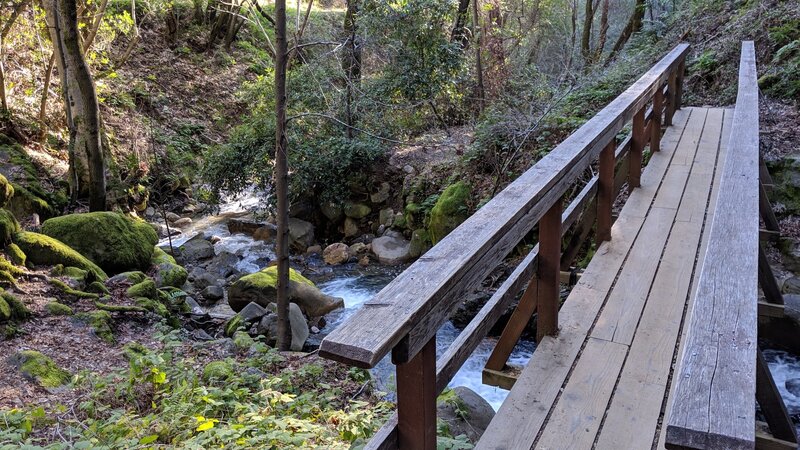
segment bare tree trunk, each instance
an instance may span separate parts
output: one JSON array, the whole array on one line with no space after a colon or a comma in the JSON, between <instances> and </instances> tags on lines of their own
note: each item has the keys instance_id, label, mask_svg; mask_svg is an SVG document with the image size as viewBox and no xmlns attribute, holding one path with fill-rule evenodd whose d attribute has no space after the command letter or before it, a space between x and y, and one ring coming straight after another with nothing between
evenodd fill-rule
<instances>
[{"instance_id":1,"label":"bare tree trunk","mask_svg":"<svg viewBox=\"0 0 800 450\"><path fill-rule=\"evenodd\" d=\"M21 13L30 2L30 0L23 0L15 6L13 11L8 19L4 24L2 29L0 32L0 37L5 38L9 32L12 26L15 22L20 13Z\"/></svg>"},{"instance_id":2,"label":"bare tree trunk","mask_svg":"<svg viewBox=\"0 0 800 450\"><path fill-rule=\"evenodd\" d=\"M56 52L54 51L50 57L45 71L42 95L40 103L39 116L39 120L41 128L40 139L44 140L47 131L46 122L46 117L47 99L48 99L53 69L56 61Z\"/></svg>"},{"instance_id":3,"label":"bare tree trunk","mask_svg":"<svg viewBox=\"0 0 800 450\"><path fill-rule=\"evenodd\" d=\"M483 80L482 55L482 34L480 23L480 19L478 3L479 0L473 0L472 4L473 14L473 24L476 47L476 61L477 83L476 94L478 101L478 106L479 114L483 112L485 95L485 92Z\"/></svg>"},{"instance_id":4,"label":"bare tree trunk","mask_svg":"<svg viewBox=\"0 0 800 450\"><path fill-rule=\"evenodd\" d=\"M101 141L99 106L92 78L80 47L77 20L77 9L75 0L50 0L45 2L53 42L62 79L62 86L65 96L68 124L70 128L70 183L74 199L79 193L85 193L89 195L90 211L106 210L105 164Z\"/></svg>"},{"instance_id":5,"label":"bare tree trunk","mask_svg":"<svg viewBox=\"0 0 800 450\"><path fill-rule=\"evenodd\" d=\"M6 90L5 85L4 58L4 36L0 35L0 118L7 115L8 111L8 107Z\"/></svg>"},{"instance_id":6,"label":"bare tree trunk","mask_svg":"<svg viewBox=\"0 0 800 450\"><path fill-rule=\"evenodd\" d=\"M285 132L286 120L286 75L287 63L286 0L275 0L276 41L275 84L276 106L276 136L275 169L274 175L277 200L277 235L276 250L278 279L277 284L278 348L282 351L289 350L291 341L289 318L289 301L288 294L289 280L288 183L287 141Z\"/></svg>"},{"instance_id":7,"label":"bare tree trunk","mask_svg":"<svg viewBox=\"0 0 800 450\"><path fill-rule=\"evenodd\" d=\"M353 100L353 87L360 85L361 75L361 49L357 39L356 26L356 19L359 9L359 0L348 0L344 23L344 31L347 38L345 56L342 61L343 70L347 73L346 86L346 117L347 125L346 136L351 140L354 136L354 128L356 120L354 116L352 104Z\"/></svg>"},{"instance_id":8,"label":"bare tree trunk","mask_svg":"<svg viewBox=\"0 0 800 450\"><path fill-rule=\"evenodd\" d=\"M629 20L614 46L606 61L606 64L622 49L632 35L640 30L642 26L642 22L645 12L646 5L644 0L636 0L633 12Z\"/></svg>"},{"instance_id":9,"label":"bare tree trunk","mask_svg":"<svg viewBox=\"0 0 800 450\"><path fill-rule=\"evenodd\" d=\"M564 74L567 74L570 72L574 62L574 55L576 46L577 34L577 13L578 5L577 0L572 0L571 23L571 43L569 57L567 63L567 69Z\"/></svg>"},{"instance_id":10,"label":"bare tree trunk","mask_svg":"<svg viewBox=\"0 0 800 450\"><path fill-rule=\"evenodd\" d=\"M593 59L593 62L599 61L602 55L607 37L607 33L609 26L608 22L609 4L609 0L603 0L601 13L600 24L600 29L598 41L595 51L595 55Z\"/></svg>"},{"instance_id":11,"label":"bare tree trunk","mask_svg":"<svg viewBox=\"0 0 800 450\"><path fill-rule=\"evenodd\" d=\"M104 17L108 2L108 0L103 0L96 14L96 18L94 23L87 36L83 43L83 52L86 53L90 48L95 38Z\"/></svg>"},{"instance_id":12,"label":"bare tree trunk","mask_svg":"<svg viewBox=\"0 0 800 450\"><path fill-rule=\"evenodd\" d=\"M594 16L594 10L592 0L585 0L585 12L584 23L582 32L581 47L581 52L585 64L588 65L591 59L591 35Z\"/></svg>"},{"instance_id":13,"label":"bare tree trunk","mask_svg":"<svg viewBox=\"0 0 800 450\"><path fill-rule=\"evenodd\" d=\"M468 47L469 41L466 29L466 25L469 15L470 0L459 0L458 6L456 14L456 19L451 34L450 43L458 43L462 49L466 49Z\"/></svg>"}]
</instances>

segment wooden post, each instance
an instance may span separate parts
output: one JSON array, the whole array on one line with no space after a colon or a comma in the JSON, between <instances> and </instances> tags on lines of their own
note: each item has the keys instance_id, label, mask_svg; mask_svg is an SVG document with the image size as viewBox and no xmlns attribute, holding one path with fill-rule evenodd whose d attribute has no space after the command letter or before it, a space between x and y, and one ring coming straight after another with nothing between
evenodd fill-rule
<instances>
[{"instance_id":1,"label":"wooden post","mask_svg":"<svg viewBox=\"0 0 800 450\"><path fill-rule=\"evenodd\" d=\"M529 283L511 317L504 328L502 333L485 366L489 370L502 371L515 346L519 340L525 328L536 309L537 305L538 287L537 278L534 276Z\"/></svg>"},{"instance_id":2,"label":"wooden post","mask_svg":"<svg viewBox=\"0 0 800 450\"><path fill-rule=\"evenodd\" d=\"M759 284L764 294L766 301L773 304L784 304L783 297L768 261L762 247L759 242L758 263L758 272Z\"/></svg>"},{"instance_id":3,"label":"wooden post","mask_svg":"<svg viewBox=\"0 0 800 450\"><path fill-rule=\"evenodd\" d=\"M640 187L640 182L642 166L642 159L643 149L646 142L645 129L645 111L643 107L633 115L632 134L630 156L629 165L630 163L629 179L628 183L630 192L633 188Z\"/></svg>"},{"instance_id":4,"label":"wooden post","mask_svg":"<svg viewBox=\"0 0 800 450\"><path fill-rule=\"evenodd\" d=\"M763 184L759 181L759 204L760 214L765 224L767 230L780 233L779 225L773 210L769 199Z\"/></svg>"},{"instance_id":5,"label":"wooden post","mask_svg":"<svg viewBox=\"0 0 800 450\"><path fill-rule=\"evenodd\" d=\"M542 218L539 223L539 241L538 282L538 299L537 342L541 341L545 336L557 334L558 328L558 312L560 301L560 263L561 239L562 199L558 199Z\"/></svg>"},{"instance_id":6,"label":"wooden post","mask_svg":"<svg viewBox=\"0 0 800 450\"><path fill-rule=\"evenodd\" d=\"M436 450L437 444L436 415L436 340L435 335L422 349L419 353L406 363L398 364L396 368L397 382L398 448L405 450Z\"/></svg>"},{"instance_id":7,"label":"wooden post","mask_svg":"<svg viewBox=\"0 0 800 450\"><path fill-rule=\"evenodd\" d=\"M653 112L650 124L650 129L651 133L650 140L650 148L652 152L660 151L661 128L663 108L663 91L660 86L656 91L656 92L653 98Z\"/></svg>"},{"instance_id":8,"label":"wooden post","mask_svg":"<svg viewBox=\"0 0 800 450\"><path fill-rule=\"evenodd\" d=\"M680 63L677 68L675 92L675 109L681 109L682 105L682 98L684 77L685 67L685 59L682 58Z\"/></svg>"},{"instance_id":9,"label":"wooden post","mask_svg":"<svg viewBox=\"0 0 800 450\"><path fill-rule=\"evenodd\" d=\"M665 126L671 126L674 113L676 109L675 105L676 101L676 75L674 71L671 71L668 78L667 98L667 102L665 111L664 122Z\"/></svg>"},{"instance_id":10,"label":"wooden post","mask_svg":"<svg viewBox=\"0 0 800 450\"><path fill-rule=\"evenodd\" d=\"M759 347L757 353L756 376L756 398L771 432L774 437L783 440L797 443L797 437L795 428L789 416L784 403L781 398L767 364Z\"/></svg>"},{"instance_id":11,"label":"wooden post","mask_svg":"<svg viewBox=\"0 0 800 450\"><path fill-rule=\"evenodd\" d=\"M614 139L600 152L599 162L597 216L597 238L598 242L606 241L611 239L612 214L614 186L615 152L616 143Z\"/></svg>"}]
</instances>

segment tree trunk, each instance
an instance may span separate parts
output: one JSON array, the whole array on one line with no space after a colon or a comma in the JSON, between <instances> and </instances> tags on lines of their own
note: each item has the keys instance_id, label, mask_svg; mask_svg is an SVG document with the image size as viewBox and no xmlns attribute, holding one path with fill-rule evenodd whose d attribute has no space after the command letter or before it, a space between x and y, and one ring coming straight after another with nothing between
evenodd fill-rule
<instances>
[{"instance_id":1,"label":"tree trunk","mask_svg":"<svg viewBox=\"0 0 800 450\"><path fill-rule=\"evenodd\" d=\"M466 25L469 15L470 0L459 0L458 6L456 14L456 19L451 34L450 43L458 43L462 49L466 49L468 47L469 41L466 29Z\"/></svg>"},{"instance_id":2,"label":"tree trunk","mask_svg":"<svg viewBox=\"0 0 800 450\"><path fill-rule=\"evenodd\" d=\"M274 173L277 201L277 229L276 250L278 279L277 284L278 348L282 351L289 350L291 339L290 333L288 288L289 282L288 183L287 141L285 132L286 120L286 79L287 57L286 12L286 0L275 0L276 41L275 84L276 106L276 136L275 169Z\"/></svg>"},{"instance_id":3,"label":"tree trunk","mask_svg":"<svg viewBox=\"0 0 800 450\"><path fill-rule=\"evenodd\" d=\"M606 64L622 49L632 35L632 34L641 30L643 17L644 17L646 5L644 0L636 0L633 12L629 20L614 46L606 61Z\"/></svg>"},{"instance_id":4,"label":"tree trunk","mask_svg":"<svg viewBox=\"0 0 800 450\"><path fill-rule=\"evenodd\" d=\"M476 64L477 80L476 95L478 102L478 109L480 115L483 111L485 95L483 79L482 56L482 33L480 27L480 19L478 3L479 0L473 0L472 4L473 14L473 35L475 36L476 48Z\"/></svg>"},{"instance_id":5,"label":"tree trunk","mask_svg":"<svg viewBox=\"0 0 800 450\"><path fill-rule=\"evenodd\" d=\"M8 106L5 85L4 60L4 37L0 34L0 119L8 114Z\"/></svg>"},{"instance_id":6,"label":"tree trunk","mask_svg":"<svg viewBox=\"0 0 800 450\"><path fill-rule=\"evenodd\" d=\"M584 24L582 32L581 47L581 53L586 65L590 64L591 54L591 35L594 16L594 10L592 0L585 0L585 11Z\"/></svg>"},{"instance_id":7,"label":"tree trunk","mask_svg":"<svg viewBox=\"0 0 800 450\"><path fill-rule=\"evenodd\" d=\"M45 4L47 13L48 23L62 81L62 89L64 93L68 127L70 131L70 158L69 181L73 198L85 194L89 196L90 211L101 211L106 209L105 163L101 142L99 106L92 78L80 47L77 19L77 9L75 0L47 0Z\"/></svg>"},{"instance_id":8,"label":"tree trunk","mask_svg":"<svg viewBox=\"0 0 800 450\"><path fill-rule=\"evenodd\" d=\"M600 61L604 48L607 37L607 33L609 26L608 22L609 4L609 0L603 0L601 13L600 24L600 29L598 41L595 51L595 55L592 62Z\"/></svg>"},{"instance_id":9,"label":"tree trunk","mask_svg":"<svg viewBox=\"0 0 800 450\"><path fill-rule=\"evenodd\" d=\"M351 140L354 136L354 128L356 120L353 110L353 93L354 87L360 86L361 76L361 67L362 55L360 43L358 41L356 26L356 21L359 8L359 0L348 0L343 29L346 36L346 51L342 63L342 68L347 75L346 84L346 100L345 110L347 125L346 136Z\"/></svg>"}]
</instances>

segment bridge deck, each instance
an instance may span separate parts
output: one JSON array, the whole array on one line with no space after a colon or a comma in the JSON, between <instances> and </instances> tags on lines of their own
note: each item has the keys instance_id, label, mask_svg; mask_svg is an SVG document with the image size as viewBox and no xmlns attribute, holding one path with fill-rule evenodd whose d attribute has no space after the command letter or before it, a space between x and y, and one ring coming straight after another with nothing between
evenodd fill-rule
<instances>
[{"instance_id":1,"label":"bridge deck","mask_svg":"<svg viewBox=\"0 0 800 450\"><path fill-rule=\"evenodd\" d=\"M481 449L564 448L641 449L655 447L664 448L661 424L667 404L671 373L678 350L681 332L696 280L696 262L705 244L704 230L708 229L729 133L732 111L723 109L685 108L675 113L673 126L668 128L662 139L661 150L652 156L642 176L641 186L631 193L612 229L612 240L601 244L581 279L561 308L559 334L556 338L547 337L542 341L477 447Z\"/></svg>"}]
</instances>

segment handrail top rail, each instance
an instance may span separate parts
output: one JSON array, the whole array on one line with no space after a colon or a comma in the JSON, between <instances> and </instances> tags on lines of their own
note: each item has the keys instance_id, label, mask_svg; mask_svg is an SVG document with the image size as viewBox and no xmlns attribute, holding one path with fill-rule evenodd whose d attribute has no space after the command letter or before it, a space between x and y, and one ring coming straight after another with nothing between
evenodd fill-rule
<instances>
[{"instance_id":1,"label":"handrail top rail","mask_svg":"<svg viewBox=\"0 0 800 450\"><path fill-rule=\"evenodd\" d=\"M677 370L667 425L666 441L669 448L709 448L752 449L755 444L755 415L758 277L759 227L759 100L754 44L746 40L742 45L737 98L728 146L728 155L722 172L718 197L710 227L705 254L700 256L701 266L691 312L687 319L688 332Z\"/></svg>"},{"instance_id":2,"label":"handrail top rail","mask_svg":"<svg viewBox=\"0 0 800 450\"><path fill-rule=\"evenodd\" d=\"M678 45L621 94L436 245L409 267L321 342L320 353L323 357L370 369L405 339L406 354L396 360L411 359L422 346L417 343L408 344L409 333L417 333L416 341L427 341L444 322L458 298L481 282L490 269L498 263L560 198L632 117L645 106L653 95L684 62L690 46L684 43Z\"/></svg>"}]
</instances>

